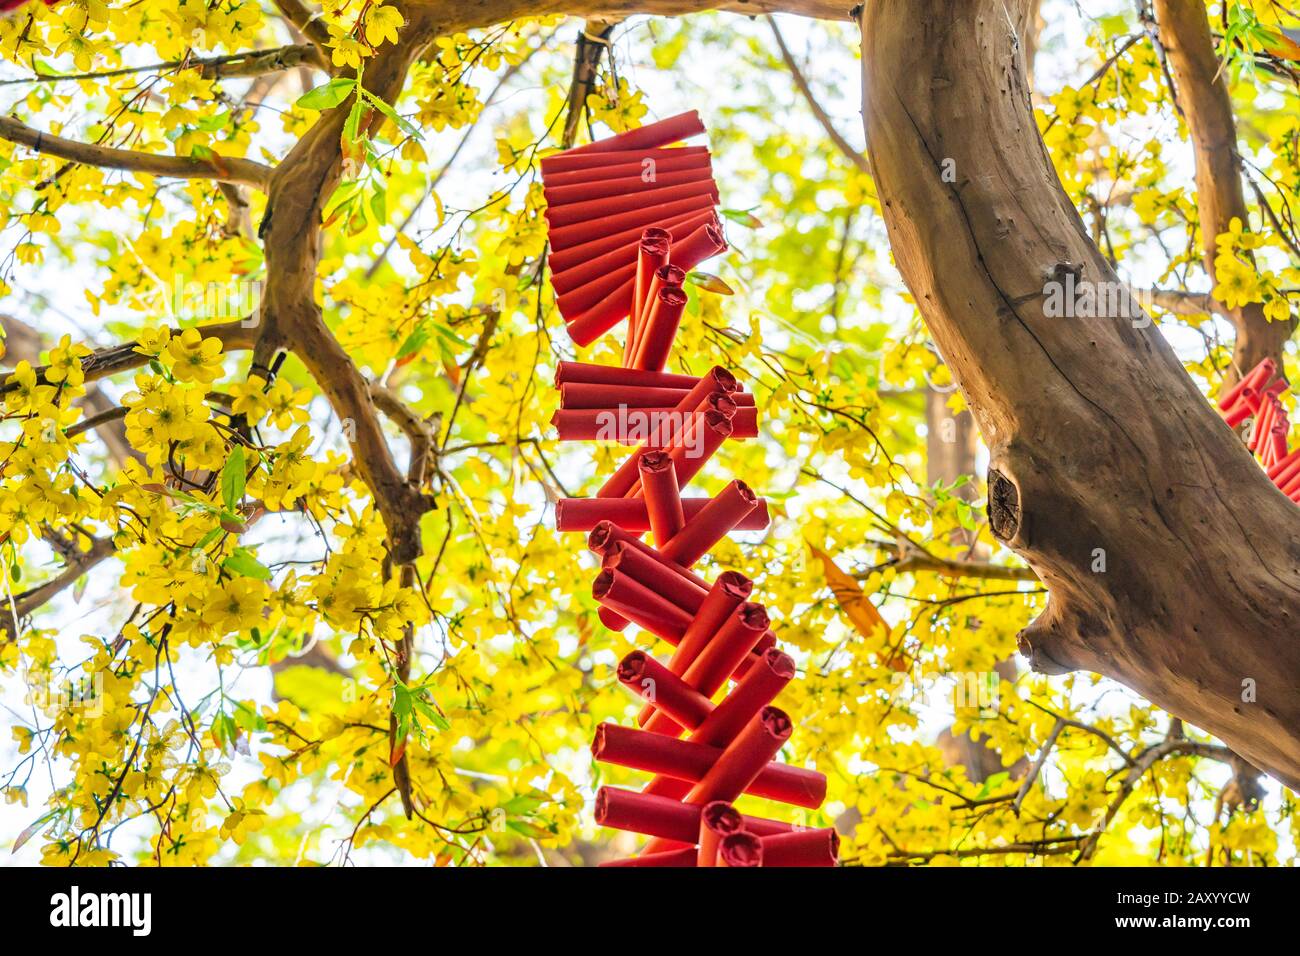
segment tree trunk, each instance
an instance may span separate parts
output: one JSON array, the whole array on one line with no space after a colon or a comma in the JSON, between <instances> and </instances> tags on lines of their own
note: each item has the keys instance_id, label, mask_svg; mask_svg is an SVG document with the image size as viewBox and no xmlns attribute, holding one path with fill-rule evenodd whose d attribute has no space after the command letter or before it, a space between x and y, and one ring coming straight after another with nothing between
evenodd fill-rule
<instances>
[{"instance_id":1,"label":"tree trunk","mask_svg":"<svg viewBox=\"0 0 1300 956\"><path fill-rule=\"evenodd\" d=\"M1014 34L1026 0L872 0L863 11L864 119L875 178L897 265L971 407L990 453L989 518L994 534L1024 557L1051 590L1047 610L1018 636L1021 650L1036 670L1052 673L1083 669L1106 674L1210 733L1292 787L1300 785L1300 512L1276 489L1196 388L1159 332L1142 318L1050 319L1044 313L1045 283L1071 272L1078 281L1119 284L1060 185L1032 117L1022 56Z\"/></svg>"}]
</instances>

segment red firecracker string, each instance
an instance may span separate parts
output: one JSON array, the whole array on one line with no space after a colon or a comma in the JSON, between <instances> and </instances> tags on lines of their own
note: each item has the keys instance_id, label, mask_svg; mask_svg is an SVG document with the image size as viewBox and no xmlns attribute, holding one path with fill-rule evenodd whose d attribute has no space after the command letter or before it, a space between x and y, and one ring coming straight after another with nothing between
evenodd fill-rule
<instances>
[{"instance_id":1,"label":"red firecracker string","mask_svg":"<svg viewBox=\"0 0 1300 956\"><path fill-rule=\"evenodd\" d=\"M5 16L14 11L26 5L30 0L0 0L0 16ZM59 0L41 0L47 6L53 6Z\"/></svg>"},{"instance_id":2,"label":"red firecracker string","mask_svg":"<svg viewBox=\"0 0 1300 956\"><path fill-rule=\"evenodd\" d=\"M1255 455L1275 485L1294 502L1300 503L1300 445L1288 452L1287 441L1290 430L1288 415L1279 397L1289 389L1286 379L1279 376L1276 363L1267 357L1219 398L1218 408L1227 423L1234 428L1249 420L1250 424L1244 436L1247 448Z\"/></svg>"},{"instance_id":3,"label":"red firecracker string","mask_svg":"<svg viewBox=\"0 0 1300 956\"><path fill-rule=\"evenodd\" d=\"M685 488L724 441L757 437L755 398L724 368L693 376L663 372L687 304L684 278L694 266L728 248L715 207L719 197L707 148L673 145L705 131L694 111L542 160L552 286L572 340L582 347L625 323L622 367L562 361L555 377L562 402L553 422L561 440L614 441L639 447L590 499L562 499L555 510L558 530L587 532L587 545L602 561L593 589L604 625L619 631L631 623L673 648L665 663L644 650L631 653L618 666L619 681L646 704L633 727L602 723L591 746L595 759L653 775L641 792L603 786L596 796L597 823L653 837L639 856L609 866L834 866L839 840L833 828L807 828L738 813L730 804L743 793L811 811L821 807L827 788L824 774L775 761L793 729L791 718L770 703L795 675L794 661L779 649L766 607L750 599L754 583L736 571L723 571L710 583L691 568L732 530L762 530L769 522L767 503L737 479L712 499L688 496ZM1274 430L1286 424L1278 406L1256 443L1281 463L1300 459L1272 452Z\"/></svg>"}]
</instances>

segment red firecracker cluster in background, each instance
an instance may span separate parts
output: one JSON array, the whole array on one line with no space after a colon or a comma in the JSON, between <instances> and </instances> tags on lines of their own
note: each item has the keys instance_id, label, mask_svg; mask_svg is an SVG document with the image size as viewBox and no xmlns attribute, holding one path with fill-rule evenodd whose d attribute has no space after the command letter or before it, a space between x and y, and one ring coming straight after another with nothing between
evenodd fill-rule
<instances>
[{"instance_id":1,"label":"red firecracker cluster in background","mask_svg":"<svg viewBox=\"0 0 1300 956\"><path fill-rule=\"evenodd\" d=\"M27 4L30 0L0 0L0 15L7 14L22 7ZM42 0L48 6L53 6L59 0Z\"/></svg>"},{"instance_id":2,"label":"red firecracker cluster in background","mask_svg":"<svg viewBox=\"0 0 1300 956\"><path fill-rule=\"evenodd\" d=\"M1272 481L1294 502L1300 503L1300 446L1288 452L1286 444L1291 425L1279 397L1287 390L1288 382L1277 374L1276 363L1271 359L1264 359L1219 399L1218 408L1230 427L1237 427L1249 419L1251 423L1247 438L1247 446L1256 456Z\"/></svg>"},{"instance_id":3,"label":"red firecracker cluster in background","mask_svg":"<svg viewBox=\"0 0 1300 956\"><path fill-rule=\"evenodd\" d=\"M605 866L833 866L839 849L835 831L740 814L731 804L744 793L810 811L821 806L827 788L824 774L774 761L793 729L788 715L770 703L795 675L795 662L778 648L766 607L752 600L753 581L732 570L708 581L691 568L730 531L766 528L768 507L743 481L733 480L715 497L682 497L683 490L726 439L757 436L757 410L753 396L721 366L696 376L663 372L688 299L682 284L692 267L727 248L715 209L718 198L707 147L672 146L705 130L694 111L542 160L553 287L572 339L583 347L627 320L622 367L562 361L555 376L562 400L553 422L563 440L613 440L640 446L590 499L562 499L557 506L558 530L588 532L587 545L602 561L593 589L604 625L620 631L630 623L671 646L666 662L643 650L628 654L618 665L619 682L646 702L634 726L600 725L591 748L597 760L642 771L652 776L640 791L603 786L595 798L597 823L652 836L640 855Z\"/></svg>"}]
</instances>

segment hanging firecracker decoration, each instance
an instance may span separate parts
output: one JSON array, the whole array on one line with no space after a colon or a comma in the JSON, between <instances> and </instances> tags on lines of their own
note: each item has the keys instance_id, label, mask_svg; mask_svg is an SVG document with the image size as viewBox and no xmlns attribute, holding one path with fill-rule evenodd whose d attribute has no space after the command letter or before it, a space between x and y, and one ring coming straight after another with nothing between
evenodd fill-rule
<instances>
[{"instance_id":1,"label":"hanging firecracker decoration","mask_svg":"<svg viewBox=\"0 0 1300 956\"><path fill-rule=\"evenodd\" d=\"M1219 399L1218 408L1228 425L1234 428L1249 420L1250 426L1246 434L1246 446L1257 458L1271 480L1294 502L1300 503L1300 445L1288 452L1287 443L1290 425L1281 397L1289 388L1286 379L1277 375L1276 362L1265 358Z\"/></svg>"},{"instance_id":2,"label":"hanging firecracker decoration","mask_svg":"<svg viewBox=\"0 0 1300 956\"><path fill-rule=\"evenodd\" d=\"M602 562L593 586L602 623L616 631L634 625L673 648L665 662L645 650L630 653L618 665L619 682L646 702L633 727L602 723L591 746L596 759L653 775L642 791L601 787L594 807L598 824L652 836L640 855L607 866L834 866L839 839L834 830L742 815L730 805L744 793L811 811L821 806L827 789L824 774L774 760L792 732L792 719L770 702L795 676L795 662L779 649L766 607L752 600L753 581L727 570L709 582L691 568L731 530L760 530L769 524L767 504L739 479L713 497L683 497L682 492L726 439L755 438L758 421L754 396L721 366L695 376L663 372L688 301L684 283L693 267L728 248L716 210L719 196L707 147L672 145L705 132L697 113L690 112L541 160L553 287L571 338L584 347L626 321L622 367L561 361L555 377L561 404L553 422L562 440L612 440L640 447L602 485L596 498L560 500L556 510L558 530L587 533L587 546Z\"/></svg>"}]
</instances>

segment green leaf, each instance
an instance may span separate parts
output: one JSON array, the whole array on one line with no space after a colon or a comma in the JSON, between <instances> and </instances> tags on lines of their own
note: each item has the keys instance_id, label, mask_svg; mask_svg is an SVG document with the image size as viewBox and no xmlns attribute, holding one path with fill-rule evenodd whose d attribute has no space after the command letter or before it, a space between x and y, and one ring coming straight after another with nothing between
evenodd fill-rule
<instances>
[{"instance_id":1,"label":"green leaf","mask_svg":"<svg viewBox=\"0 0 1300 956\"><path fill-rule=\"evenodd\" d=\"M421 714L435 727L441 731L450 730L451 724L431 703L418 696L412 699L416 710Z\"/></svg>"},{"instance_id":2,"label":"green leaf","mask_svg":"<svg viewBox=\"0 0 1300 956\"><path fill-rule=\"evenodd\" d=\"M211 735L213 739L223 751L237 748L237 742L240 735L240 730L233 717L222 709L214 716L211 728Z\"/></svg>"},{"instance_id":3,"label":"green leaf","mask_svg":"<svg viewBox=\"0 0 1300 956\"><path fill-rule=\"evenodd\" d=\"M395 359L400 360L416 354L427 342L430 336L429 330L425 324L421 323L417 328L410 333L399 348Z\"/></svg>"},{"instance_id":4,"label":"green leaf","mask_svg":"<svg viewBox=\"0 0 1300 956\"><path fill-rule=\"evenodd\" d=\"M239 727L248 732L260 732L267 730L267 724L264 718L252 707L241 701L231 700L234 710L233 715L235 722Z\"/></svg>"},{"instance_id":5,"label":"green leaf","mask_svg":"<svg viewBox=\"0 0 1300 956\"><path fill-rule=\"evenodd\" d=\"M693 271L687 274L685 281L705 291L716 294L729 296L734 294L734 290L723 280L718 276L708 273Z\"/></svg>"},{"instance_id":6,"label":"green leaf","mask_svg":"<svg viewBox=\"0 0 1300 956\"><path fill-rule=\"evenodd\" d=\"M258 580L269 580L272 575L271 571L257 559L251 551L242 547L238 547L222 562L222 568L229 573Z\"/></svg>"},{"instance_id":7,"label":"green leaf","mask_svg":"<svg viewBox=\"0 0 1300 956\"><path fill-rule=\"evenodd\" d=\"M222 470L220 478L220 484L222 495L226 510L232 512L236 511L244 495L246 479L246 463L244 447L236 444Z\"/></svg>"},{"instance_id":8,"label":"green leaf","mask_svg":"<svg viewBox=\"0 0 1300 956\"><path fill-rule=\"evenodd\" d=\"M352 78L336 78L303 94L296 102L296 105L303 108L321 111L337 107L353 92L357 81Z\"/></svg>"},{"instance_id":9,"label":"green leaf","mask_svg":"<svg viewBox=\"0 0 1300 956\"><path fill-rule=\"evenodd\" d=\"M404 747L404 742L409 734L412 723L414 699L410 689L399 681L393 687L392 712L395 722L395 740L399 746ZM391 761L394 765L400 757L400 750L392 755Z\"/></svg>"},{"instance_id":10,"label":"green leaf","mask_svg":"<svg viewBox=\"0 0 1300 956\"><path fill-rule=\"evenodd\" d=\"M501 805L501 809L513 816L529 816L535 814L547 801L547 797L533 793L523 793L516 795Z\"/></svg>"},{"instance_id":11,"label":"green leaf","mask_svg":"<svg viewBox=\"0 0 1300 956\"><path fill-rule=\"evenodd\" d=\"M417 140L421 139L421 131L409 121L396 112L392 106L380 98L375 96L368 91L363 91L366 99L370 104L392 122L406 135Z\"/></svg>"},{"instance_id":12,"label":"green leaf","mask_svg":"<svg viewBox=\"0 0 1300 956\"><path fill-rule=\"evenodd\" d=\"M55 809L44 814L20 833L13 843L11 854L16 853L24 845L51 820L61 813L60 809Z\"/></svg>"},{"instance_id":13,"label":"green leaf","mask_svg":"<svg viewBox=\"0 0 1300 956\"><path fill-rule=\"evenodd\" d=\"M507 819L506 825L508 829L512 830L529 839L544 839L548 835L545 831L530 823L522 821Z\"/></svg>"},{"instance_id":14,"label":"green leaf","mask_svg":"<svg viewBox=\"0 0 1300 956\"><path fill-rule=\"evenodd\" d=\"M993 774L984 781L981 789L975 799L979 800L985 798L1002 784L1010 779L1010 773L1005 771Z\"/></svg>"},{"instance_id":15,"label":"green leaf","mask_svg":"<svg viewBox=\"0 0 1300 956\"><path fill-rule=\"evenodd\" d=\"M729 220L746 227L751 228L760 228L764 224L748 210L728 209L721 209L720 211L723 216Z\"/></svg>"},{"instance_id":16,"label":"green leaf","mask_svg":"<svg viewBox=\"0 0 1300 956\"><path fill-rule=\"evenodd\" d=\"M204 118L198 121L195 128L202 131L209 132L215 132L226 128L230 123L230 110L225 110L217 114Z\"/></svg>"},{"instance_id":17,"label":"green leaf","mask_svg":"<svg viewBox=\"0 0 1300 956\"><path fill-rule=\"evenodd\" d=\"M434 322L433 326L443 340L464 348L473 348L474 344L456 334L450 327L443 324Z\"/></svg>"},{"instance_id":18,"label":"green leaf","mask_svg":"<svg viewBox=\"0 0 1300 956\"><path fill-rule=\"evenodd\" d=\"M362 101L359 97L354 102L344 127L342 136L345 143L355 143L359 138L360 125L363 112Z\"/></svg>"}]
</instances>

